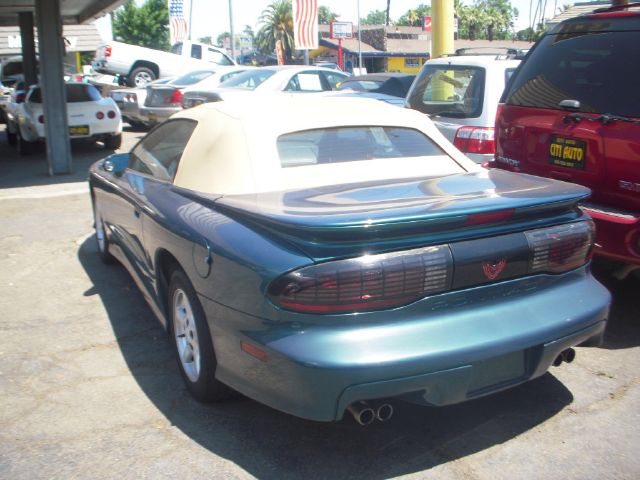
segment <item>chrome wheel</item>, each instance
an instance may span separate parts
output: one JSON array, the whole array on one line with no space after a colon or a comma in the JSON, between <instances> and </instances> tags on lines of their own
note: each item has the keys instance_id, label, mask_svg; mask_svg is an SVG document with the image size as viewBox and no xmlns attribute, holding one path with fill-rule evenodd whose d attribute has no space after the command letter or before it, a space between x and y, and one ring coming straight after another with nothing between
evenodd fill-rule
<instances>
[{"instance_id":1,"label":"chrome wheel","mask_svg":"<svg viewBox=\"0 0 640 480\"><path fill-rule=\"evenodd\" d=\"M95 232L97 244L100 253L102 254L106 253L106 239L105 235L104 225L100 216L96 210L94 214L95 224Z\"/></svg>"},{"instance_id":2,"label":"chrome wheel","mask_svg":"<svg viewBox=\"0 0 640 480\"><path fill-rule=\"evenodd\" d=\"M201 366L200 351L196 322L192 307L185 291L180 288L174 290L173 299L173 330L179 358L184 372L188 379L193 382L197 382L200 375Z\"/></svg>"}]
</instances>

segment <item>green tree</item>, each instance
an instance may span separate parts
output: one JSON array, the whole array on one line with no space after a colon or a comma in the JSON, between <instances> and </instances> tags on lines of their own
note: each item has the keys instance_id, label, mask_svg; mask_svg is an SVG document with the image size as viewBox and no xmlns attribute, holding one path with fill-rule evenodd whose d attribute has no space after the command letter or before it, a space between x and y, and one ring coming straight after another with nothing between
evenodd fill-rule
<instances>
[{"instance_id":1,"label":"green tree","mask_svg":"<svg viewBox=\"0 0 640 480\"><path fill-rule=\"evenodd\" d=\"M366 18L361 18L361 24L366 25L381 25L385 24L386 18L386 12L379 10L375 10L368 13Z\"/></svg>"},{"instance_id":2,"label":"green tree","mask_svg":"<svg viewBox=\"0 0 640 480\"><path fill-rule=\"evenodd\" d=\"M290 0L276 0L265 9L262 13L259 22L262 25L256 36L256 45L261 52L267 54L273 52L278 39L282 42L285 54L285 61L288 63L292 58L294 47L292 8Z\"/></svg>"},{"instance_id":3,"label":"green tree","mask_svg":"<svg viewBox=\"0 0 640 480\"><path fill-rule=\"evenodd\" d=\"M255 39L255 34L251 26L246 24L243 30L243 33L248 36L253 40Z\"/></svg>"},{"instance_id":4,"label":"green tree","mask_svg":"<svg viewBox=\"0 0 640 480\"><path fill-rule=\"evenodd\" d=\"M216 45L219 46L223 46L224 42L224 40L230 38L230 33L228 32L222 32L216 39Z\"/></svg>"},{"instance_id":5,"label":"green tree","mask_svg":"<svg viewBox=\"0 0 640 480\"><path fill-rule=\"evenodd\" d=\"M211 36L206 36L204 37L200 37L198 40L199 42L204 44L213 45Z\"/></svg>"},{"instance_id":6,"label":"green tree","mask_svg":"<svg viewBox=\"0 0 640 480\"><path fill-rule=\"evenodd\" d=\"M169 36L169 20L168 9L166 0L147 0L138 8L133 0L129 0L122 8L117 10L113 19L113 32L116 39L130 44L167 51L170 49Z\"/></svg>"},{"instance_id":7,"label":"green tree","mask_svg":"<svg viewBox=\"0 0 640 480\"><path fill-rule=\"evenodd\" d=\"M329 7L323 6L318 6L318 24L329 24L332 22L336 21L339 15L329 9Z\"/></svg>"},{"instance_id":8,"label":"green tree","mask_svg":"<svg viewBox=\"0 0 640 480\"><path fill-rule=\"evenodd\" d=\"M485 38L491 40L512 38L512 33L515 19L518 15L518 10L512 6L509 0L476 0L473 4L465 5L459 0L454 0L454 10L458 20L458 38L476 39Z\"/></svg>"},{"instance_id":9,"label":"green tree","mask_svg":"<svg viewBox=\"0 0 640 480\"><path fill-rule=\"evenodd\" d=\"M418 26L422 25L423 17L431 15L431 5L420 4L419 6L413 9L407 11L404 15L400 17L396 23L396 25L411 26Z\"/></svg>"}]
</instances>

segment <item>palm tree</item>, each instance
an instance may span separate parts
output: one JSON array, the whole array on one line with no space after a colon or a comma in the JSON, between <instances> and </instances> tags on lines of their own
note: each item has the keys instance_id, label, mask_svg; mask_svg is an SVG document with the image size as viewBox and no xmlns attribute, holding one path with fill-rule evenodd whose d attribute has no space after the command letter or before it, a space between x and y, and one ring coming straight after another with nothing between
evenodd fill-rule
<instances>
[{"instance_id":1,"label":"palm tree","mask_svg":"<svg viewBox=\"0 0 640 480\"><path fill-rule=\"evenodd\" d=\"M262 53L270 53L274 51L277 40L281 40L285 53L285 59L291 60L294 47L292 8L291 0L276 0L262 12L258 22L262 25L256 36L256 44Z\"/></svg>"}]
</instances>

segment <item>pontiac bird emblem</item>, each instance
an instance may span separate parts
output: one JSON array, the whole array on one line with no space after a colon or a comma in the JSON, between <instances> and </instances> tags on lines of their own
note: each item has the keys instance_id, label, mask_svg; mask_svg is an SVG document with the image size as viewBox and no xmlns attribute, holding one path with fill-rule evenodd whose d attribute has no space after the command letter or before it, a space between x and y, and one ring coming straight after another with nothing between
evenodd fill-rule
<instances>
[{"instance_id":1,"label":"pontiac bird emblem","mask_svg":"<svg viewBox=\"0 0 640 480\"><path fill-rule=\"evenodd\" d=\"M504 258L494 263L486 262L482 262L482 268L485 275L489 280L493 280L497 278L503 270L507 263L508 262Z\"/></svg>"}]
</instances>

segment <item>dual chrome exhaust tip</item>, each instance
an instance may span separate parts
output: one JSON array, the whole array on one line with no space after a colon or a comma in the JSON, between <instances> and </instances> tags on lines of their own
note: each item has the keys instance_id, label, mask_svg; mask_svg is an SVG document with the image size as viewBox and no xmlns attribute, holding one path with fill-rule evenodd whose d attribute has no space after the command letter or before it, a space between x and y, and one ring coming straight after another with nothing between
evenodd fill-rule
<instances>
[{"instance_id":1,"label":"dual chrome exhaust tip","mask_svg":"<svg viewBox=\"0 0 640 480\"><path fill-rule=\"evenodd\" d=\"M357 423L364 426L369 425L375 421L386 422L392 418L394 411L393 407L390 403L382 402L370 403L365 401L362 401L351 404L346 408L352 415Z\"/></svg>"}]
</instances>

